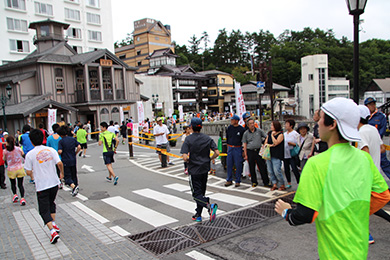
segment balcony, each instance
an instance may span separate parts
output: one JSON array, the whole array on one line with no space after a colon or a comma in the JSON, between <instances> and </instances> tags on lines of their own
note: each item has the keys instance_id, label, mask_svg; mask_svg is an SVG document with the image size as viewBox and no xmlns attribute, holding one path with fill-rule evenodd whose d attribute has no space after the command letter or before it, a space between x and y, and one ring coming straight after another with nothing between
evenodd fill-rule
<instances>
[{"instance_id":1,"label":"balcony","mask_svg":"<svg viewBox=\"0 0 390 260\"><path fill-rule=\"evenodd\" d=\"M85 94L84 90L77 90L75 91L76 95L76 103L82 103L86 101L85 98Z\"/></svg>"},{"instance_id":2,"label":"balcony","mask_svg":"<svg viewBox=\"0 0 390 260\"><path fill-rule=\"evenodd\" d=\"M125 99L124 90L125 89L117 89L116 92L116 99L119 100L123 100Z\"/></svg>"},{"instance_id":3,"label":"balcony","mask_svg":"<svg viewBox=\"0 0 390 260\"><path fill-rule=\"evenodd\" d=\"M112 89L106 89L102 90L104 91L104 100L113 100L113 93Z\"/></svg>"},{"instance_id":4,"label":"balcony","mask_svg":"<svg viewBox=\"0 0 390 260\"><path fill-rule=\"evenodd\" d=\"M99 89L92 89L90 90L91 100L95 101L100 100L101 100L100 91Z\"/></svg>"}]
</instances>

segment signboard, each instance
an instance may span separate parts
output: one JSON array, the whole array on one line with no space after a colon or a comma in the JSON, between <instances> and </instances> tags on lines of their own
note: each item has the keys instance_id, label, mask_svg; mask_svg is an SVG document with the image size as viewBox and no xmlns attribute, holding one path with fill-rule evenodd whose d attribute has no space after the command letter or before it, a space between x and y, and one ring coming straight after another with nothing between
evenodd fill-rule
<instances>
[{"instance_id":1,"label":"signboard","mask_svg":"<svg viewBox=\"0 0 390 260\"><path fill-rule=\"evenodd\" d=\"M170 107L168 110L168 117L172 117L172 110Z\"/></svg>"},{"instance_id":2,"label":"signboard","mask_svg":"<svg viewBox=\"0 0 390 260\"><path fill-rule=\"evenodd\" d=\"M178 110L179 110L179 114L180 122L183 122L184 120L183 105L179 105Z\"/></svg>"},{"instance_id":3,"label":"signboard","mask_svg":"<svg viewBox=\"0 0 390 260\"><path fill-rule=\"evenodd\" d=\"M48 112L44 112L42 113L37 113L36 112L35 117L47 117L48 116Z\"/></svg>"},{"instance_id":4,"label":"signboard","mask_svg":"<svg viewBox=\"0 0 390 260\"><path fill-rule=\"evenodd\" d=\"M53 134L52 125L56 123L56 117L57 109L48 109L48 123L47 130L48 130L50 135Z\"/></svg>"},{"instance_id":5,"label":"signboard","mask_svg":"<svg viewBox=\"0 0 390 260\"><path fill-rule=\"evenodd\" d=\"M100 64L101 66L110 67L113 65L112 60L102 59L100 59Z\"/></svg>"},{"instance_id":6,"label":"signboard","mask_svg":"<svg viewBox=\"0 0 390 260\"><path fill-rule=\"evenodd\" d=\"M138 117L138 121L141 125L142 123L145 119L144 118L144 109L142 101L137 101L137 105Z\"/></svg>"},{"instance_id":7,"label":"signboard","mask_svg":"<svg viewBox=\"0 0 390 260\"><path fill-rule=\"evenodd\" d=\"M134 137L133 137L132 141L134 142L138 142L139 140L139 124L137 123L133 123L133 128L132 132Z\"/></svg>"},{"instance_id":8,"label":"signboard","mask_svg":"<svg viewBox=\"0 0 390 260\"><path fill-rule=\"evenodd\" d=\"M156 103L156 109L162 109L163 108L162 103Z\"/></svg>"},{"instance_id":9,"label":"signboard","mask_svg":"<svg viewBox=\"0 0 390 260\"><path fill-rule=\"evenodd\" d=\"M237 114L240 118L239 124L242 125L246 124L242 118L242 114L246 112L246 109L244 101L242 92L240 83L235 83L235 92L236 104L236 108Z\"/></svg>"},{"instance_id":10,"label":"signboard","mask_svg":"<svg viewBox=\"0 0 390 260\"><path fill-rule=\"evenodd\" d=\"M256 85L257 93L258 94L263 94L265 91L265 82L259 81L258 81Z\"/></svg>"},{"instance_id":11,"label":"signboard","mask_svg":"<svg viewBox=\"0 0 390 260\"><path fill-rule=\"evenodd\" d=\"M120 108L120 122L124 122L125 121L124 117L124 113L122 105Z\"/></svg>"}]
</instances>

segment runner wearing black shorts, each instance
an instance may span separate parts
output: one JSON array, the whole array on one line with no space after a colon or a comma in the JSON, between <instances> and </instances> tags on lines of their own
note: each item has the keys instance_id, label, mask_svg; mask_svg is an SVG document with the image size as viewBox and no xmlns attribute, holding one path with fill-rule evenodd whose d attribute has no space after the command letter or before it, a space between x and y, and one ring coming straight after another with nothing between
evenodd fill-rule
<instances>
[{"instance_id":1,"label":"runner wearing black shorts","mask_svg":"<svg viewBox=\"0 0 390 260\"><path fill-rule=\"evenodd\" d=\"M113 133L108 131L107 132L108 125L105 121L100 124L101 128L101 133L99 137L99 145L100 147L103 143L103 157L104 163L108 169L109 175L106 179L110 183L113 179L114 181L114 185L117 185L118 181L118 176L116 176L112 167L112 163L114 163L114 155L116 150L119 143L118 137Z\"/></svg>"}]
</instances>

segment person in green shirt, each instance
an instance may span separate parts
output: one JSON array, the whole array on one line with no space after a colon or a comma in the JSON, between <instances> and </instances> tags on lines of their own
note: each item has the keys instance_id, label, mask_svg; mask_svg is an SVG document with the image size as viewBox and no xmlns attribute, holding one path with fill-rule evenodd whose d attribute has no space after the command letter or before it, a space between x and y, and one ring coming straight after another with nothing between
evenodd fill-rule
<instances>
[{"instance_id":1,"label":"person in green shirt","mask_svg":"<svg viewBox=\"0 0 390 260\"><path fill-rule=\"evenodd\" d=\"M83 158L87 157L86 156L87 144L87 133L82 124L79 129L76 133L76 136L77 140L80 144L82 150L79 154L80 157L83 153Z\"/></svg>"},{"instance_id":2,"label":"person in green shirt","mask_svg":"<svg viewBox=\"0 0 390 260\"><path fill-rule=\"evenodd\" d=\"M101 128L101 132L99 138L99 145L100 147L103 143L103 159L109 173L109 176L105 178L110 183L113 179L114 181L114 185L117 185L118 181L118 176L115 175L112 165L115 161L114 160L114 155L116 152L117 147L119 143L119 140L115 134L109 131L107 131L108 125L106 122L101 122L103 123L100 123Z\"/></svg>"},{"instance_id":3,"label":"person in green shirt","mask_svg":"<svg viewBox=\"0 0 390 260\"><path fill-rule=\"evenodd\" d=\"M320 259L367 259L369 231L369 216L384 206L390 199L390 195L387 184L375 165L369 154L350 145L349 142L355 142L361 140L357 128L360 118L360 114L357 106L352 100L344 98L335 98L322 105L319 124L319 132L321 140L327 142L329 149L309 159L302 171L299 186L294 198L297 207L292 209L290 204L278 200L275 205L275 211L288 221L290 225L297 225L315 222L317 231L318 243L318 252Z\"/></svg>"}]
</instances>

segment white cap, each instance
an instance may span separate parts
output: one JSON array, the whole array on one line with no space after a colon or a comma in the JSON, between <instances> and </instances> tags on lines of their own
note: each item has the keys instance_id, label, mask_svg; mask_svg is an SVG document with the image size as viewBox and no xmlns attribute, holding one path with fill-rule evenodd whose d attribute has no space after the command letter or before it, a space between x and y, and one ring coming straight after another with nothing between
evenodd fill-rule
<instances>
[{"instance_id":1,"label":"white cap","mask_svg":"<svg viewBox=\"0 0 390 260\"><path fill-rule=\"evenodd\" d=\"M322 111L332 118L336 120L339 131L343 138L349 141L360 141L360 136L358 130L358 125L360 121L360 112L358 106L350 99L339 97L337 97L327 102L321 107Z\"/></svg>"},{"instance_id":2,"label":"white cap","mask_svg":"<svg viewBox=\"0 0 390 260\"><path fill-rule=\"evenodd\" d=\"M360 118L367 119L368 116L370 116L370 112L367 106L363 105L358 105L358 106L360 113Z\"/></svg>"},{"instance_id":3,"label":"white cap","mask_svg":"<svg viewBox=\"0 0 390 260\"><path fill-rule=\"evenodd\" d=\"M9 135L8 132L3 132L3 136Z\"/></svg>"}]
</instances>

